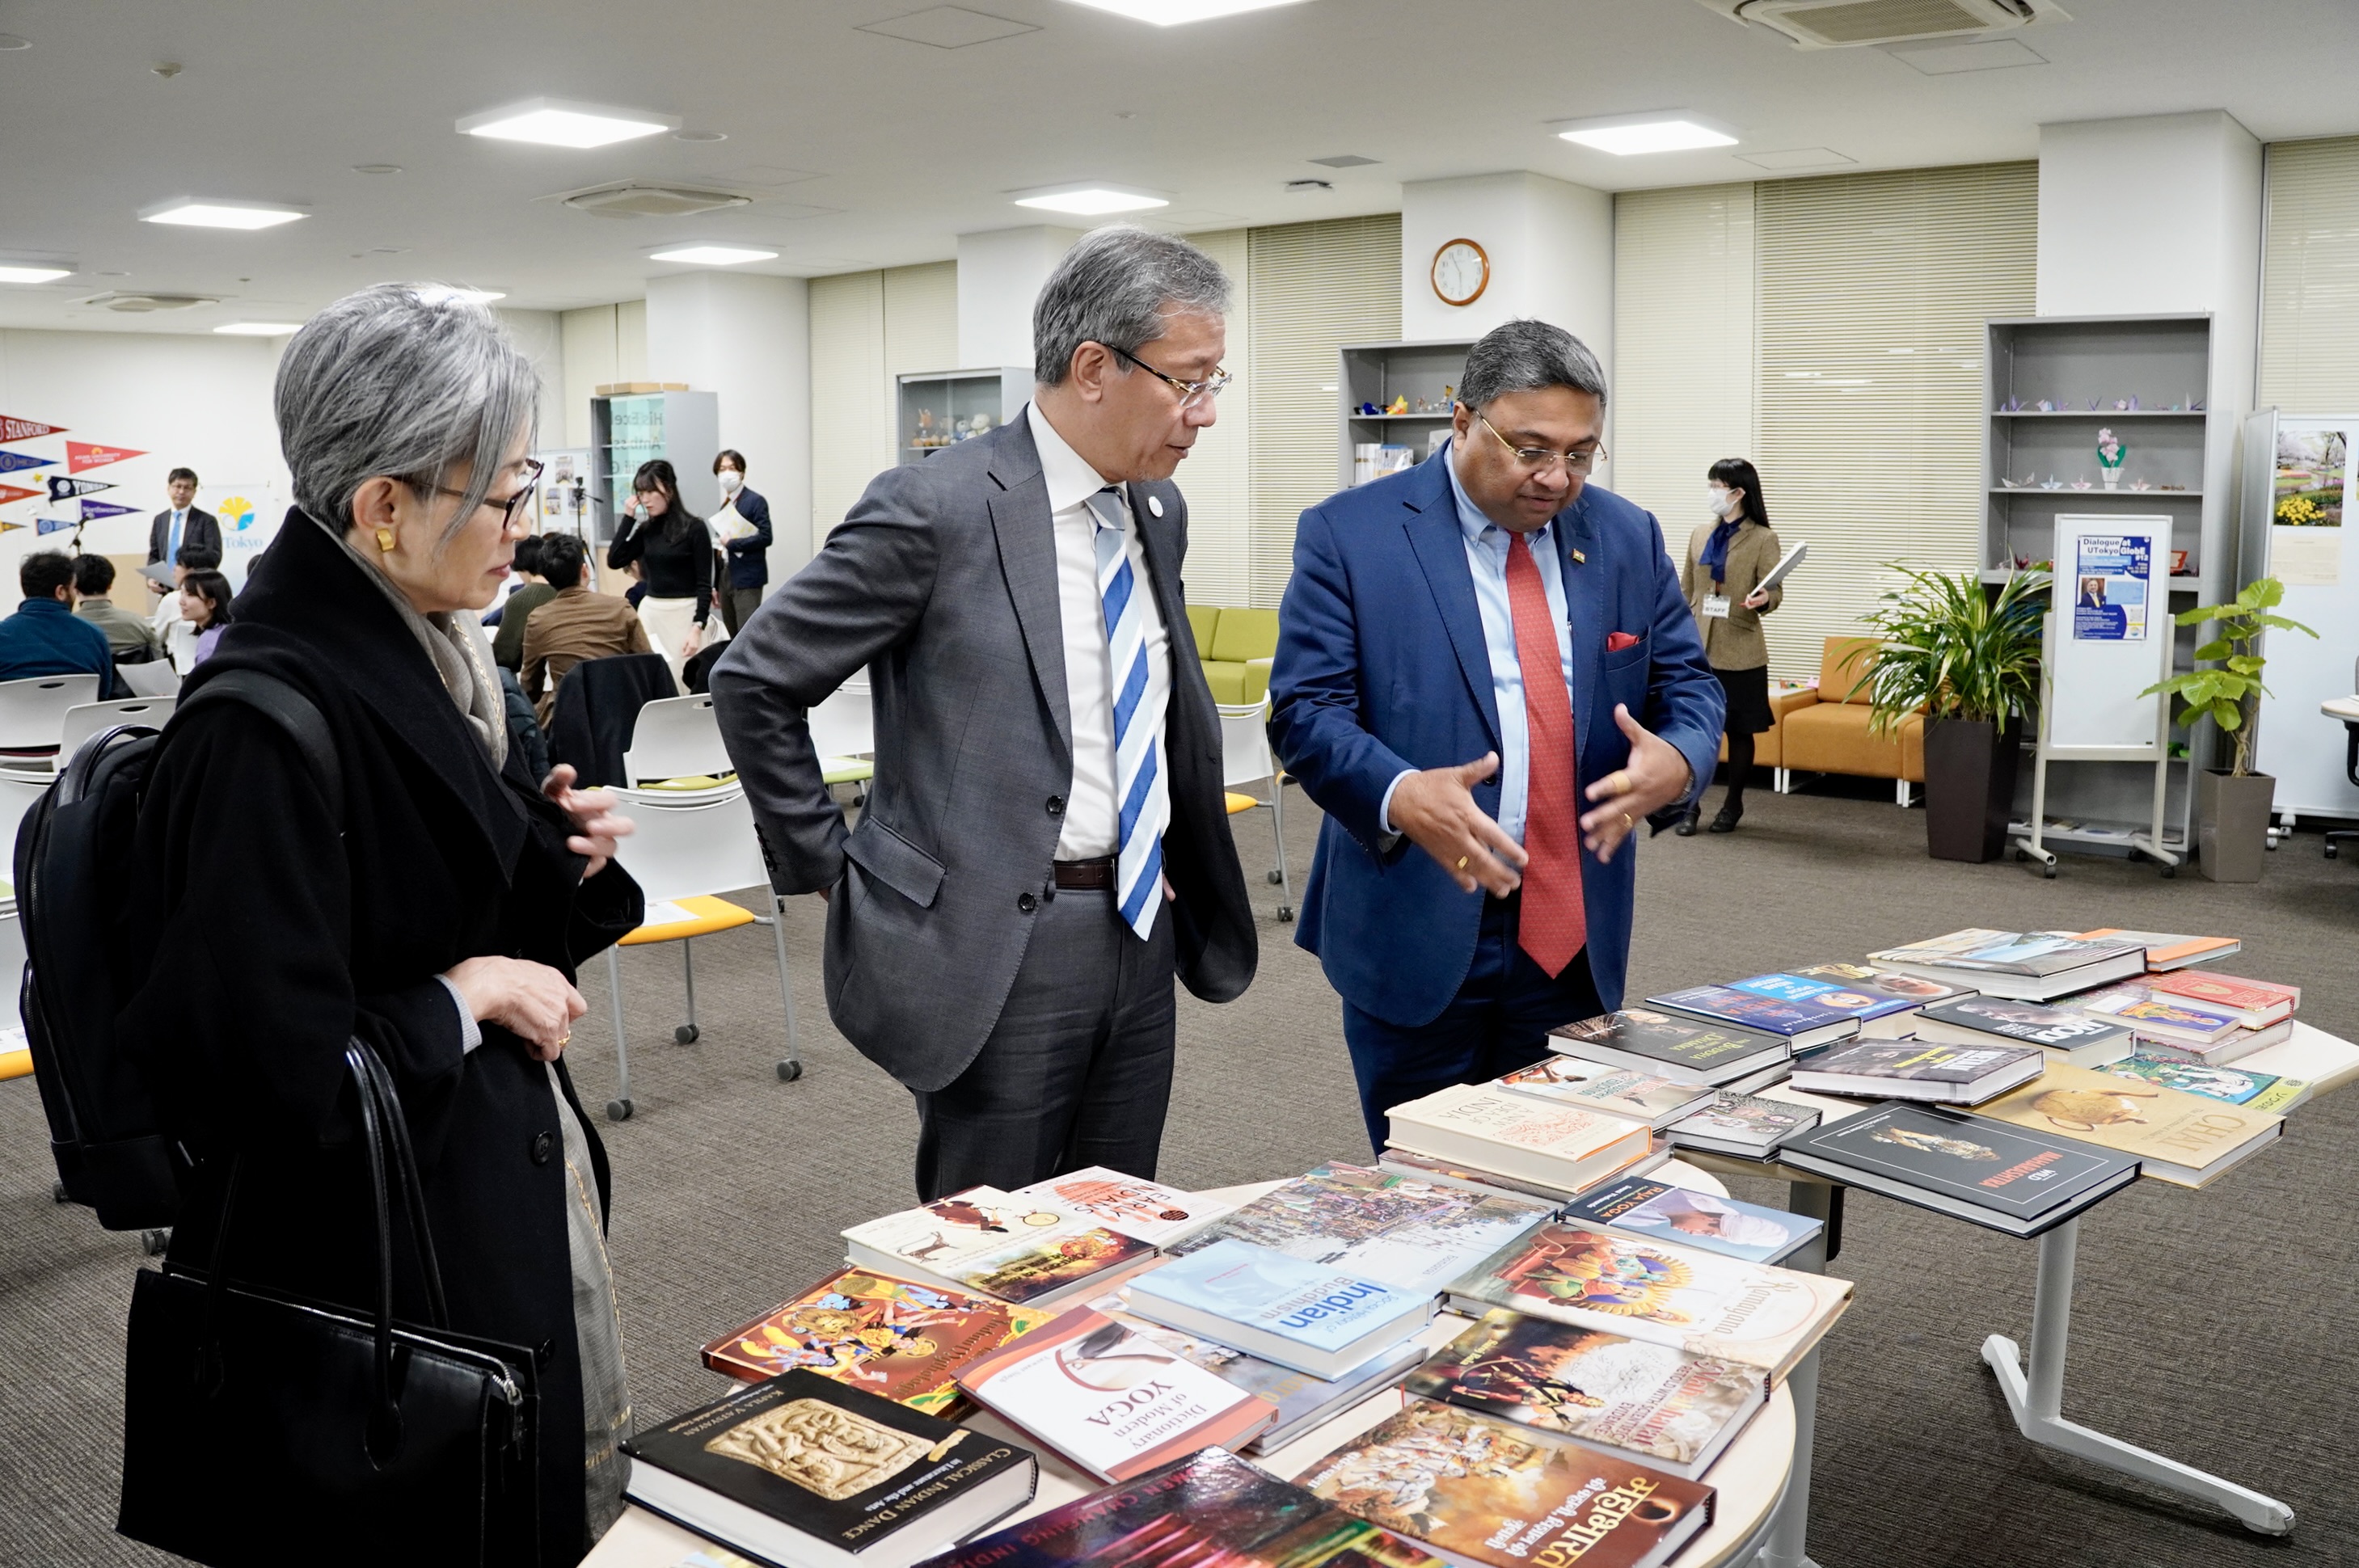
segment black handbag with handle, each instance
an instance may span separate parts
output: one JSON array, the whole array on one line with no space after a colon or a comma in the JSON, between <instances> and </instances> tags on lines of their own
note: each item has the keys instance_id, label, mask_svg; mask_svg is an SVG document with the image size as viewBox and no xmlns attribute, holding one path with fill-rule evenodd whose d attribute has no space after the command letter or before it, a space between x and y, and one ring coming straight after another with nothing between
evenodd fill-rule
<instances>
[{"instance_id":1,"label":"black handbag with handle","mask_svg":"<svg viewBox=\"0 0 2359 1568\"><path fill-rule=\"evenodd\" d=\"M344 1056L356 1096L373 1201L376 1287L373 1315L234 1282L232 1250L240 1171L234 1167L211 1264L204 1273L172 1265L138 1273L129 1320L121 1534L219 1568L299 1561L362 1564L529 1564L538 1561L537 1473L538 1403L529 1352L451 1333L408 1134L388 1073L365 1043L351 1041ZM394 1321L393 1224L387 1167L406 1214L432 1322L422 1327Z\"/></svg>"}]
</instances>

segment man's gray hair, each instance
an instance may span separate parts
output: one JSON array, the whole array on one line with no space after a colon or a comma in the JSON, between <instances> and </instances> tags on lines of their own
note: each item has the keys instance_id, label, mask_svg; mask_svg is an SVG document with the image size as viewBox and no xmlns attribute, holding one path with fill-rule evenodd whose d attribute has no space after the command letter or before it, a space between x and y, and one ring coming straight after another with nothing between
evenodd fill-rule
<instances>
[{"instance_id":1,"label":"man's gray hair","mask_svg":"<svg viewBox=\"0 0 2359 1568\"><path fill-rule=\"evenodd\" d=\"M1479 412L1501 395L1560 385L1596 396L1602 408L1608 397L1604 374L1595 355L1579 340L1561 329L1538 319L1518 319L1497 327L1479 340L1469 351L1457 394L1458 401Z\"/></svg>"},{"instance_id":2,"label":"man's gray hair","mask_svg":"<svg viewBox=\"0 0 2359 1568\"><path fill-rule=\"evenodd\" d=\"M1041 385L1060 385L1069 373L1073 354L1088 341L1130 353L1165 335L1167 318L1183 314L1224 315L1230 302L1231 282L1212 257L1183 239L1124 225L1112 225L1087 233L1065 254L1041 291L1034 311L1035 377Z\"/></svg>"},{"instance_id":3,"label":"man's gray hair","mask_svg":"<svg viewBox=\"0 0 2359 1568\"><path fill-rule=\"evenodd\" d=\"M359 487L371 478L386 475L422 488L445 485L455 465L472 461L472 472L446 539L475 514L516 438L534 431L539 380L530 361L488 307L441 286L390 283L372 286L336 301L313 317L290 341L277 373L275 406L284 457L292 475L295 500L314 518L341 535L352 526L351 505Z\"/></svg>"}]
</instances>

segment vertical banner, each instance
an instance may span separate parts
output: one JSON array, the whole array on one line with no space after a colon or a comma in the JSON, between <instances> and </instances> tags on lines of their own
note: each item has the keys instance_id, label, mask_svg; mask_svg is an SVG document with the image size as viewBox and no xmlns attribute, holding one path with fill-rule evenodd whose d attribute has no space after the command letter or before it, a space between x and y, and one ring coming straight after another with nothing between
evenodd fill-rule
<instances>
[{"instance_id":1,"label":"vertical banner","mask_svg":"<svg viewBox=\"0 0 2359 1568\"><path fill-rule=\"evenodd\" d=\"M267 485L227 485L201 491L196 504L216 515L221 528L223 556L223 570L234 589L242 589L253 563L277 535L284 514Z\"/></svg>"}]
</instances>

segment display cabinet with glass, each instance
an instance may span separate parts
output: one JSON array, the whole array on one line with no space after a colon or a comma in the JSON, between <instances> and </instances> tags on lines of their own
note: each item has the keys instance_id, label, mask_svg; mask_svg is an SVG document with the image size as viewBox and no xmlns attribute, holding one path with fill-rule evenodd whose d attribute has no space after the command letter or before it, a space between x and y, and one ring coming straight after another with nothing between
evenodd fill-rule
<instances>
[{"instance_id":1,"label":"display cabinet with glass","mask_svg":"<svg viewBox=\"0 0 2359 1568\"><path fill-rule=\"evenodd\" d=\"M1032 393L1033 373L1028 366L903 374L897 379L897 464L919 462L942 449L983 435L1016 416Z\"/></svg>"},{"instance_id":2,"label":"display cabinet with glass","mask_svg":"<svg viewBox=\"0 0 2359 1568\"><path fill-rule=\"evenodd\" d=\"M679 474L681 498L692 512L708 516L719 507L719 491L710 467L720 448L716 393L674 391L592 397L591 526L598 541L611 541L620 509L628 505L633 481L641 464L660 458L670 461Z\"/></svg>"}]
</instances>

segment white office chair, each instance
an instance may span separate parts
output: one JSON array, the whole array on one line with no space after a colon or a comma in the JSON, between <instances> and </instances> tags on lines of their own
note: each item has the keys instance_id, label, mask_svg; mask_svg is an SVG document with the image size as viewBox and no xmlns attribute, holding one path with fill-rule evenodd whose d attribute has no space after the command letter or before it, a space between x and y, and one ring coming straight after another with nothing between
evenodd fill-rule
<instances>
[{"instance_id":1,"label":"white office chair","mask_svg":"<svg viewBox=\"0 0 2359 1568\"><path fill-rule=\"evenodd\" d=\"M6 839L0 843L0 855L12 866L15 845L24 817L48 791L54 780L50 773L0 768L0 830L5 830Z\"/></svg>"},{"instance_id":2,"label":"white office chair","mask_svg":"<svg viewBox=\"0 0 2359 1568\"><path fill-rule=\"evenodd\" d=\"M875 743L871 699L864 677L856 687L850 682L807 712L807 719L826 784L864 784L873 778Z\"/></svg>"},{"instance_id":3,"label":"white office chair","mask_svg":"<svg viewBox=\"0 0 2359 1568\"><path fill-rule=\"evenodd\" d=\"M791 1083L801 1076L780 899L769 892L770 885L749 804L740 787L687 795L615 788L623 810L635 823L635 832L620 841L617 860L640 885L647 900L647 922L619 941L617 947L679 941L682 945L687 1021L673 1033L677 1044L692 1044L701 1034L695 1020L692 938L756 923L754 913L714 895L724 891L758 886L769 897L788 1042L786 1054L775 1066L779 1079ZM610 946L606 957L618 1076L617 1095L605 1108L610 1119L624 1120L633 1115L618 953Z\"/></svg>"},{"instance_id":4,"label":"white office chair","mask_svg":"<svg viewBox=\"0 0 2359 1568\"><path fill-rule=\"evenodd\" d=\"M124 724L140 724L161 730L176 707L175 697L134 697L79 705L66 711L61 727L60 748L50 762L60 773L81 745L92 736Z\"/></svg>"},{"instance_id":5,"label":"white office chair","mask_svg":"<svg viewBox=\"0 0 2359 1568\"><path fill-rule=\"evenodd\" d=\"M635 788L663 781L728 777L734 772L717 728L710 695L692 695L647 702L641 708L635 724L631 746L625 755L625 775Z\"/></svg>"},{"instance_id":6,"label":"white office chair","mask_svg":"<svg viewBox=\"0 0 2359 1568\"><path fill-rule=\"evenodd\" d=\"M183 678L168 660L159 658L144 664L116 665L115 671L118 687L136 696L149 697L176 696Z\"/></svg>"},{"instance_id":7,"label":"white office chair","mask_svg":"<svg viewBox=\"0 0 2359 1568\"><path fill-rule=\"evenodd\" d=\"M1283 782L1269 749L1266 730L1267 705L1266 701L1242 705L1216 704L1222 720L1223 775L1227 811L1231 816L1256 809L1271 809L1277 860L1269 879L1282 888L1282 901L1277 914L1280 922L1292 922L1295 914L1284 843L1282 813ZM1267 782L1268 799L1240 791L1237 786Z\"/></svg>"},{"instance_id":8,"label":"white office chair","mask_svg":"<svg viewBox=\"0 0 2359 1568\"><path fill-rule=\"evenodd\" d=\"M101 698L101 677L93 673L38 676L0 683L0 764L47 770L60 745L65 714L71 708L96 702Z\"/></svg>"}]
</instances>

